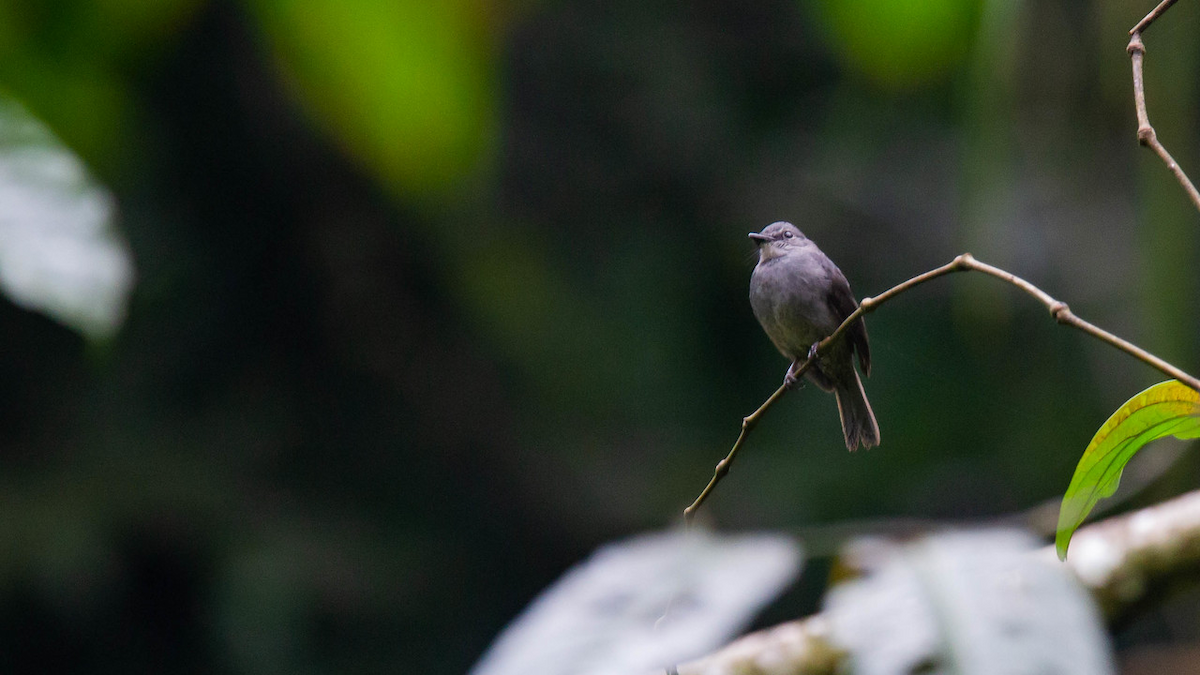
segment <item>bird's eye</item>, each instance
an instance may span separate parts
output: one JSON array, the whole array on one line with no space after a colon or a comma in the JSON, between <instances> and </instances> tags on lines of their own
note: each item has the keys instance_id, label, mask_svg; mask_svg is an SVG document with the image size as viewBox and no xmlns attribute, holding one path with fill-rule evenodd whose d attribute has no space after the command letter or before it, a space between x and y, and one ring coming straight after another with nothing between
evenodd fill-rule
<instances>
[{"instance_id":1,"label":"bird's eye","mask_svg":"<svg viewBox=\"0 0 1200 675\"><path fill-rule=\"evenodd\" d=\"M793 237L793 233L790 231L785 231L784 233L784 237L789 239Z\"/></svg>"}]
</instances>

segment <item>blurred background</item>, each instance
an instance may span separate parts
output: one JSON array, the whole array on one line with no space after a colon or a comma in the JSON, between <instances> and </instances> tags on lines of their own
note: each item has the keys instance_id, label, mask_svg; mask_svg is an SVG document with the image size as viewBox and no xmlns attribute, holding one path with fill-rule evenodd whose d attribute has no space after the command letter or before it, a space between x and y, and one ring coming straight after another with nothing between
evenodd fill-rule
<instances>
[{"instance_id":1,"label":"blurred background","mask_svg":"<svg viewBox=\"0 0 1200 675\"><path fill-rule=\"evenodd\" d=\"M684 4L621 0L0 0L0 94L43 122L111 194L136 275L123 326L99 340L7 300L0 304L0 669L46 672L462 673L539 590L602 542L675 524L735 438L740 421L778 387L787 365L756 325L745 295L755 255L746 234L776 220L793 220L837 262L862 298L967 252L1030 279L1086 318L1196 373L1199 219L1160 161L1136 144L1126 33L1153 2L706 0ZM1086 443L1113 408L1162 376L1112 349L1055 325L1041 306L994 280L958 275L912 291L869 316L874 370L865 385L883 432L881 448L847 454L832 397L808 386L773 409L702 513L721 530L802 530L858 521L983 519L1029 509L1060 496ZM1197 172L1200 7L1182 2L1146 34L1150 119L1183 168ZM1162 598L1118 633L1118 646L1199 639L1193 602ZM1187 455L1132 503L1149 503L1197 485L1197 462ZM813 612L823 581L819 565L789 600L776 619Z\"/></svg>"}]
</instances>

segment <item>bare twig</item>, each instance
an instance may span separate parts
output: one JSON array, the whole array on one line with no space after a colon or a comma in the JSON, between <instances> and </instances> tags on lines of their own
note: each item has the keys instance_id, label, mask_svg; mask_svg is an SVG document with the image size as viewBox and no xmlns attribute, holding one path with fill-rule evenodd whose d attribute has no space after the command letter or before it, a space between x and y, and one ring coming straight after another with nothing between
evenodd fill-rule
<instances>
[{"instance_id":1,"label":"bare twig","mask_svg":"<svg viewBox=\"0 0 1200 675\"><path fill-rule=\"evenodd\" d=\"M796 378L800 378L812 367L816 357L825 352L832 343L841 337L855 320L881 303L899 294L931 279L959 270L960 259L964 256L960 256L952 262L908 280L887 291L876 298L865 298L858 309L839 326L831 335L820 342L815 353L797 368L793 371ZM695 513L712 492L716 485L728 472L733 460L749 434L766 411L788 391L786 385L779 387L757 410L743 419L740 433L733 446L725 458L718 463L711 479L699 496L684 511L685 522L690 524Z\"/></svg>"},{"instance_id":2,"label":"bare twig","mask_svg":"<svg viewBox=\"0 0 1200 675\"><path fill-rule=\"evenodd\" d=\"M1162 15L1168 9L1178 0L1163 0L1159 4L1129 31L1130 35L1144 32L1146 28Z\"/></svg>"},{"instance_id":3,"label":"bare twig","mask_svg":"<svg viewBox=\"0 0 1200 675\"><path fill-rule=\"evenodd\" d=\"M955 272L966 271L977 271L1011 284L1032 296L1044 305L1058 323L1073 327L1134 357L1192 388L1200 392L1200 380L1158 357L1074 315L1066 303L1057 300L1031 283L1004 270L979 261L968 253L963 253L947 264L907 280L875 297L864 298L857 309L845 319L833 333L819 343L815 352L794 372L798 378L811 368L816 358L827 351L831 345L843 335L855 321L894 297L930 280ZM778 401L788 390L786 386L781 386L753 413L742 420L741 430L731 450L717 465L710 481L694 502L684 510L685 522L690 524L697 510L710 495L719 481L729 472L731 464L751 431L768 409Z\"/></svg>"},{"instance_id":4,"label":"bare twig","mask_svg":"<svg viewBox=\"0 0 1200 675\"><path fill-rule=\"evenodd\" d=\"M1088 590L1110 620L1118 618L1156 583L1161 583L1182 574L1191 574L1200 560L1200 490L1133 513L1092 524L1079 531L1066 565ZM764 675L783 672L810 675L832 674L844 671L846 651L834 640L827 615L818 614L745 636L707 656L676 666L678 675ZM1053 545L1030 552L1057 566Z\"/></svg>"},{"instance_id":5,"label":"bare twig","mask_svg":"<svg viewBox=\"0 0 1200 675\"><path fill-rule=\"evenodd\" d=\"M1145 47L1140 34L1168 9L1177 0L1164 0L1130 31L1130 40L1127 46L1127 51L1131 59L1136 114L1138 123L1137 136L1140 143L1154 151L1176 178L1196 208L1200 211L1200 194L1186 174L1162 144L1158 141L1156 133L1148 118L1144 87L1143 66Z\"/></svg>"},{"instance_id":6,"label":"bare twig","mask_svg":"<svg viewBox=\"0 0 1200 675\"><path fill-rule=\"evenodd\" d=\"M1047 308L1058 323L1068 325L1084 332L1136 358L1193 389L1200 392L1200 380L1147 351L1100 328L1078 317L1072 313L1066 303L1056 300L1030 283L996 267L977 261L965 254L968 259L967 268L982 272L1015 285L1036 298Z\"/></svg>"},{"instance_id":7,"label":"bare twig","mask_svg":"<svg viewBox=\"0 0 1200 675\"><path fill-rule=\"evenodd\" d=\"M736 455L743 445L749 433L757 424L762 415L789 390L786 385L782 385L755 411L743 419L739 435L729 453L717 464L712 477L709 482L694 502L684 510L685 522L690 525L695 513L714 489L716 485L727 473ZM811 367L811 362L805 362L801 368L795 372L798 378Z\"/></svg>"}]
</instances>

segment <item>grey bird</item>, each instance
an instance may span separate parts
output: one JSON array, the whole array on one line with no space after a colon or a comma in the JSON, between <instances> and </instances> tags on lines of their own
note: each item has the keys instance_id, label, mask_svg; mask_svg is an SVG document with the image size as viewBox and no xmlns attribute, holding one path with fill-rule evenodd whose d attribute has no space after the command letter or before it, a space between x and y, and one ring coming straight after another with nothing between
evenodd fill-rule
<instances>
[{"instance_id":1,"label":"grey bird","mask_svg":"<svg viewBox=\"0 0 1200 675\"><path fill-rule=\"evenodd\" d=\"M831 334L858 306L847 280L837 266L795 226L787 222L775 222L759 232L747 235L758 245L759 260L751 276L749 297L753 312L768 336L781 353L793 361L785 377L785 384L792 387L796 382L795 370L804 363L818 342ZM860 447L876 447L881 440L878 425L852 360L856 352L863 374L870 374L870 353L865 323L860 316L848 329L844 337L831 346L805 375L821 389L835 394L847 448L852 451Z\"/></svg>"}]
</instances>

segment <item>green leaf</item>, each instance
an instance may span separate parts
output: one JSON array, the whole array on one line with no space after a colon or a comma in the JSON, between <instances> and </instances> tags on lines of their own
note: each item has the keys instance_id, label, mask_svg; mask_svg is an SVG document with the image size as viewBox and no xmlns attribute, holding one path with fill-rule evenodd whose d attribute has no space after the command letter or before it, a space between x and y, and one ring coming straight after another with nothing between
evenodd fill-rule
<instances>
[{"instance_id":1,"label":"green leaf","mask_svg":"<svg viewBox=\"0 0 1200 675\"><path fill-rule=\"evenodd\" d=\"M1169 436L1183 439L1200 438L1200 393L1174 380L1154 385L1131 398L1113 413L1097 432L1082 455L1061 505L1056 538L1056 547L1059 558L1065 560L1071 536L1100 499L1111 496L1116 490L1124 467L1143 446L1152 441Z\"/></svg>"},{"instance_id":2,"label":"green leaf","mask_svg":"<svg viewBox=\"0 0 1200 675\"><path fill-rule=\"evenodd\" d=\"M442 189L465 177L497 141L498 73L493 47L498 20L487 0L393 0L254 0L248 3L285 75L310 115L390 186L409 196Z\"/></svg>"},{"instance_id":3,"label":"green leaf","mask_svg":"<svg viewBox=\"0 0 1200 675\"><path fill-rule=\"evenodd\" d=\"M868 77L875 84L898 89L920 86L946 78L969 56L979 20L981 2L957 0L926 0L922 3L903 0L861 0L852 3L826 0L818 5L821 11L817 15L839 57L853 70Z\"/></svg>"}]
</instances>

